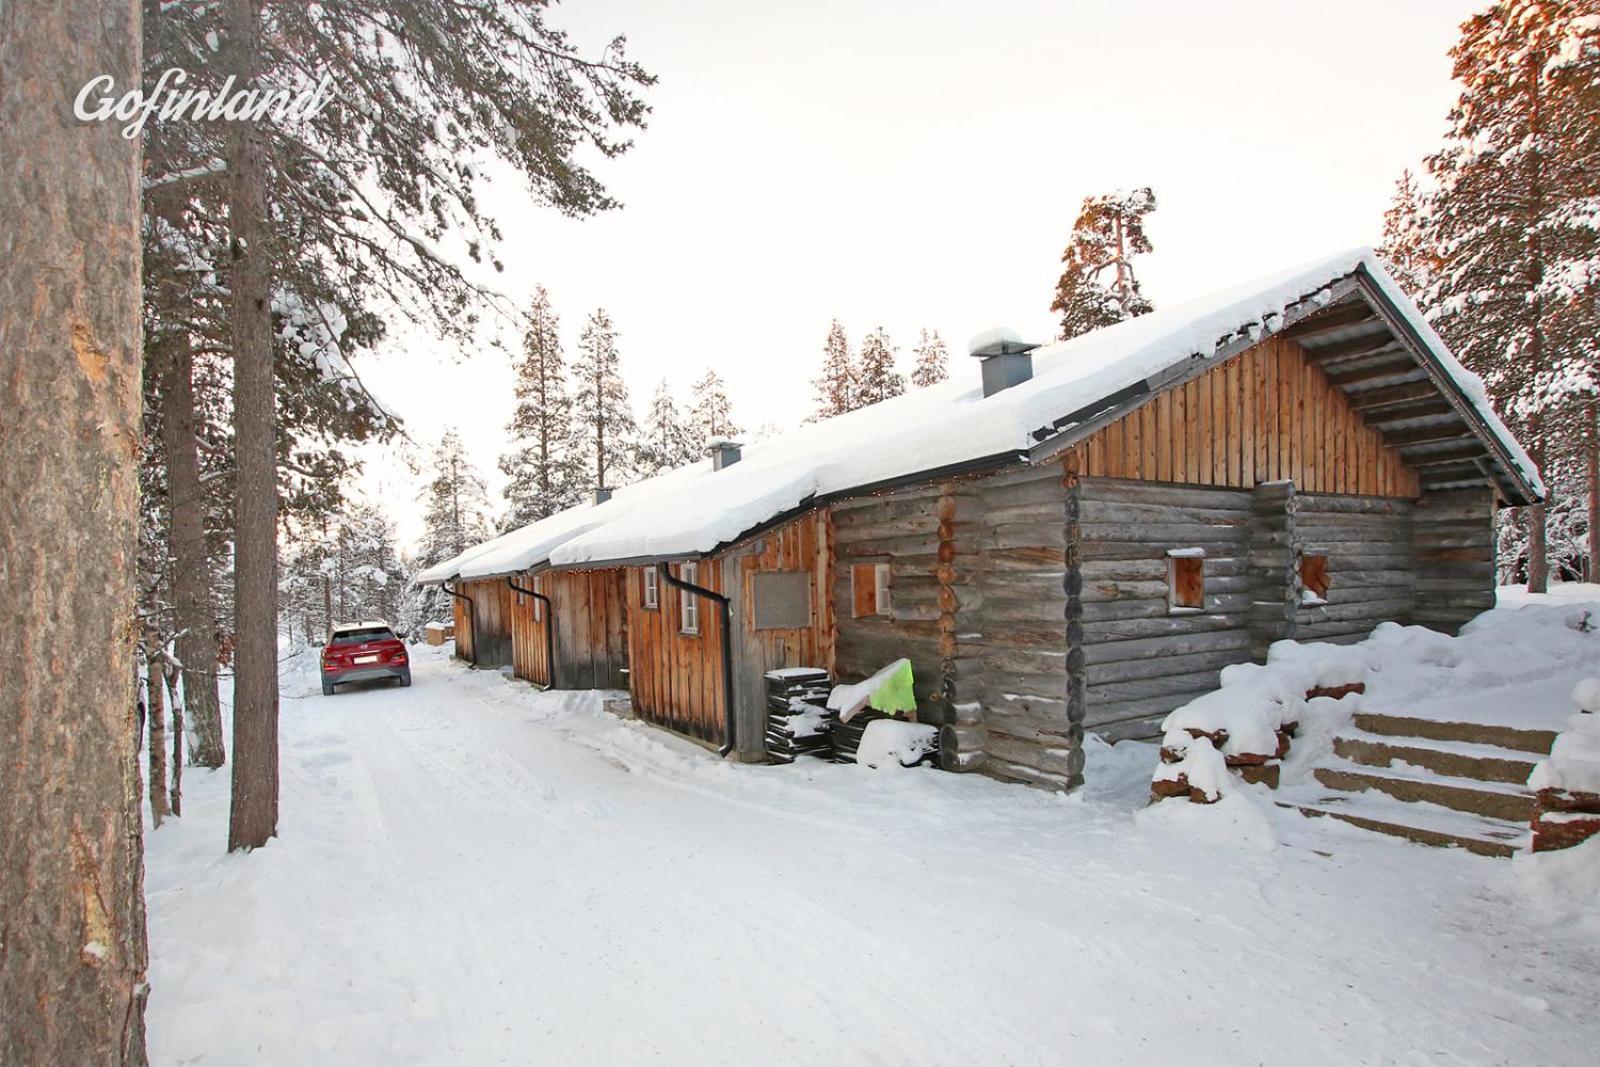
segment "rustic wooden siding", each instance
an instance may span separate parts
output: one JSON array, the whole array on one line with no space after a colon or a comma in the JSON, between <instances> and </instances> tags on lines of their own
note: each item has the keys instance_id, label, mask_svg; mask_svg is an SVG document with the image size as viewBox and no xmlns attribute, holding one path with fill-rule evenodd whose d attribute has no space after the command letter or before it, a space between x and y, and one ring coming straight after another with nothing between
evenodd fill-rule
<instances>
[{"instance_id":1,"label":"rustic wooden siding","mask_svg":"<svg viewBox=\"0 0 1600 1067\"><path fill-rule=\"evenodd\" d=\"M1415 497L1421 490L1417 474L1351 409L1346 398L1294 341L1273 337L1189 382L1159 395L1145 405L1100 430L1068 452L1068 466L1082 475L1249 489L1264 481L1293 480L1300 492Z\"/></svg>"},{"instance_id":2,"label":"rustic wooden siding","mask_svg":"<svg viewBox=\"0 0 1600 1067\"><path fill-rule=\"evenodd\" d=\"M621 569L547 573L540 576L540 589L553 603L555 643L554 686L563 689L622 689L628 687L628 650L624 596L626 577ZM545 627L551 623L551 612L545 612L541 620L535 621L535 598L516 593L511 604L516 676L544 685L551 685L551 667L546 661ZM516 580L522 588L533 588L533 577L524 574Z\"/></svg>"},{"instance_id":3,"label":"rustic wooden siding","mask_svg":"<svg viewBox=\"0 0 1600 1067\"><path fill-rule=\"evenodd\" d=\"M552 686L551 665L548 661L545 629L549 622L549 612L542 612L540 621L535 621L536 599L519 593L513 596L511 619L513 644L513 666L516 677L543 686ZM533 588L534 580L528 573L515 577L516 584L523 588ZM547 578L542 584L542 592L550 596L550 583Z\"/></svg>"},{"instance_id":4,"label":"rustic wooden siding","mask_svg":"<svg viewBox=\"0 0 1600 1067\"><path fill-rule=\"evenodd\" d=\"M641 718L705 741L720 742L724 733L724 706L720 611L714 603L701 599L698 635L680 633L680 603L688 594L661 581L658 610L643 608L642 568L627 568L623 596L626 603L626 634L629 656L629 685L634 709ZM700 565L695 584L723 593L722 568L708 561Z\"/></svg>"},{"instance_id":5,"label":"rustic wooden siding","mask_svg":"<svg viewBox=\"0 0 1600 1067\"><path fill-rule=\"evenodd\" d=\"M499 667L512 663L511 603L512 595L503 578L461 583L460 591L471 597L473 602L473 616L467 654L463 656L479 667ZM457 635L463 632L462 617L458 612ZM466 605L457 600L458 610Z\"/></svg>"},{"instance_id":6,"label":"rustic wooden siding","mask_svg":"<svg viewBox=\"0 0 1600 1067\"><path fill-rule=\"evenodd\" d=\"M469 611L467 602L458 596L451 597L455 638L454 657L471 663L473 656L472 629L470 625ZM463 592L457 585L456 592Z\"/></svg>"},{"instance_id":7,"label":"rustic wooden siding","mask_svg":"<svg viewBox=\"0 0 1600 1067\"><path fill-rule=\"evenodd\" d=\"M1154 736L1165 713L1216 686L1221 667L1251 659L1251 579L1249 568L1252 492L1240 490L1156 484L1129 480L1083 477L1078 480L1082 627L1084 644L1085 728L1111 740ZM1203 612L1172 615L1168 606L1167 550L1188 547L1205 549Z\"/></svg>"},{"instance_id":8,"label":"rustic wooden siding","mask_svg":"<svg viewBox=\"0 0 1600 1067\"><path fill-rule=\"evenodd\" d=\"M1413 516L1413 566L1416 574L1413 622L1455 634L1463 623L1494 605L1495 573L1494 496L1487 488L1425 495L1418 500Z\"/></svg>"},{"instance_id":9,"label":"rustic wooden siding","mask_svg":"<svg viewBox=\"0 0 1600 1067\"><path fill-rule=\"evenodd\" d=\"M765 754L765 672L782 667L809 666L834 671L832 588L829 581L830 521L826 512L814 512L732 549L712 565L720 568L726 591L732 601L735 624L732 640L738 753L745 760L762 759ZM756 630L754 575L765 572L806 572L810 577L811 620L806 627Z\"/></svg>"},{"instance_id":10,"label":"rustic wooden siding","mask_svg":"<svg viewBox=\"0 0 1600 1067\"><path fill-rule=\"evenodd\" d=\"M920 716L934 723L947 716L941 674L940 624L941 610L939 567L941 486L931 485L836 503L831 507L834 561L831 598L835 607L835 675L842 681L860 681L899 657L911 658ZM891 616L853 617L851 610L851 566L864 563L889 563Z\"/></svg>"},{"instance_id":11,"label":"rustic wooden siding","mask_svg":"<svg viewBox=\"0 0 1600 1067\"><path fill-rule=\"evenodd\" d=\"M1300 553L1327 556L1330 581L1325 606L1299 606L1296 611L1295 637L1300 640L1355 640L1366 636L1376 624L1387 620L1410 622L1414 605L1415 575L1412 564L1412 516L1414 507L1411 501L1367 496L1300 493L1295 520L1295 542Z\"/></svg>"}]
</instances>

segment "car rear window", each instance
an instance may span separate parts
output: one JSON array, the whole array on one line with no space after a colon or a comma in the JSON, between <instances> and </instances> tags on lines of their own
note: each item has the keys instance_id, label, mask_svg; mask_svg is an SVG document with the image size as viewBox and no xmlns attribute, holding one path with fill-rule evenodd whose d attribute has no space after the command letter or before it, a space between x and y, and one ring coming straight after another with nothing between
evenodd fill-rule
<instances>
[{"instance_id":1,"label":"car rear window","mask_svg":"<svg viewBox=\"0 0 1600 1067\"><path fill-rule=\"evenodd\" d=\"M365 642L395 639L395 635L390 629L382 627L363 628L339 631L334 634L330 643L335 646L342 645L359 644Z\"/></svg>"}]
</instances>

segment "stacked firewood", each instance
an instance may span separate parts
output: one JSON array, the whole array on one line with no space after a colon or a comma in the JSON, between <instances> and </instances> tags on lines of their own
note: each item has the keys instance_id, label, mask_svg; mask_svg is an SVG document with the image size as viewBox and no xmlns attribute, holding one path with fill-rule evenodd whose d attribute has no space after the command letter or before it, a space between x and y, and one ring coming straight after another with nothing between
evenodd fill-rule
<instances>
[{"instance_id":1,"label":"stacked firewood","mask_svg":"<svg viewBox=\"0 0 1600 1067\"><path fill-rule=\"evenodd\" d=\"M1539 763L1527 781L1537 797L1532 824L1534 852L1571 848L1600 833L1600 679L1585 679L1576 686L1572 696L1579 709L1554 741L1549 758Z\"/></svg>"},{"instance_id":2,"label":"stacked firewood","mask_svg":"<svg viewBox=\"0 0 1600 1067\"><path fill-rule=\"evenodd\" d=\"M848 722L836 721L832 727L834 762L841 763L856 763L862 737L869 722L893 717L882 712L869 708L860 708Z\"/></svg>"},{"instance_id":3,"label":"stacked firewood","mask_svg":"<svg viewBox=\"0 0 1600 1067\"><path fill-rule=\"evenodd\" d=\"M826 710L826 703L831 687L827 671L810 668L787 668L765 674L767 701L766 748L769 759L775 763L791 763L802 754L826 759L833 755L832 727L836 721L836 713Z\"/></svg>"}]
</instances>

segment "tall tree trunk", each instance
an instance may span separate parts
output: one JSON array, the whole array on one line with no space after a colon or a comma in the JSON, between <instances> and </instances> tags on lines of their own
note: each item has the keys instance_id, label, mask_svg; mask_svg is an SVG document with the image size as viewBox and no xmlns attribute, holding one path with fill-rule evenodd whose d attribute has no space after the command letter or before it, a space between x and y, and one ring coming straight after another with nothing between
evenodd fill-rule
<instances>
[{"instance_id":1,"label":"tall tree trunk","mask_svg":"<svg viewBox=\"0 0 1600 1067\"><path fill-rule=\"evenodd\" d=\"M10 0L0 5L0 349L0 659L7 667L0 723L0 1064L143 1064L147 957L135 721L135 562L140 444L140 143L120 136L117 122L78 122L71 107L82 84L106 73L121 87L138 85L141 71L140 4L135 0Z\"/></svg>"},{"instance_id":2,"label":"tall tree trunk","mask_svg":"<svg viewBox=\"0 0 1600 1067\"><path fill-rule=\"evenodd\" d=\"M172 735L170 782L168 793L169 810L173 816L182 816L181 802L182 792L181 786L184 757L185 710L178 685L180 673L169 666L164 671L168 689Z\"/></svg>"},{"instance_id":3,"label":"tall tree trunk","mask_svg":"<svg viewBox=\"0 0 1600 1067\"><path fill-rule=\"evenodd\" d=\"M146 661L146 682L148 725L147 746L148 770L147 790L153 825L157 828L170 812L167 790L165 687L164 682L165 665L158 652L151 651L147 644Z\"/></svg>"},{"instance_id":4,"label":"tall tree trunk","mask_svg":"<svg viewBox=\"0 0 1600 1067\"><path fill-rule=\"evenodd\" d=\"M189 335L181 327L167 336L161 421L169 484L169 549L172 555L172 579L178 659L182 666L184 696L194 737L194 762L214 769L225 763L225 748L217 681L216 612L212 594L212 569L206 539L204 490L200 479L193 384L193 355Z\"/></svg>"},{"instance_id":5,"label":"tall tree trunk","mask_svg":"<svg viewBox=\"0 0 1600 1067\"><path fill-rule=\"evenodd\" d=\"M278 809L278 715L276 589L276 533L277 505L273 355L271 344L263 134L252 121L235 122L229 151L231 250L231 317L234 364L234 423L237 472L235 587L236 636L230 851L264 846L276 833ZM254 85L259 35L257 0L228 0L227 17L234 73L241 91Z\"/></svg>"},{"instance_id":6,"label":"tall tree trunk","mask_svg":"<svg viewBox=\"0 0 1600 1067\"><path fill-rule=\"evenodd\" d=\"M1591 399L1588 406L1586 472L1588 503L1587 521L1588 531L1588 560L1587 579L1591 582L1600 582L1600 400Z\"/></svg>"},{"instance_id":7,"label":"tall tree trunk","mask_svg":"<svg viewBox=\"0 0 1600 1067\"><path fill-rule=\"evenodd\" d=\"M1549 497L1547 488L1546 501L1531 506L1526 509L1528 528L1527 552L1528 556L1528 579L1527 588L1530 593L1544 593L1548 591L1548 549L1546 507ZM1534 442L1533 462L1540 471L1544 471L1544 458L1542 418L1537 413L1529 420Z\"/></svg>"}]
</instances>

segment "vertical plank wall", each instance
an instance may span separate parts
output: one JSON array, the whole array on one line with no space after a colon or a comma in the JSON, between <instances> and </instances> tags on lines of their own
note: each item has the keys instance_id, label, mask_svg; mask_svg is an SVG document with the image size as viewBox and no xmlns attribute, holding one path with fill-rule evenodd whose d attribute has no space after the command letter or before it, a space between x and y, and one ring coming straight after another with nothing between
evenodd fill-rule
<instances>
[{"instance_id":1,"label":"vertical plank wall","mask_svg":"<svg viewBox=\"0 0 1600 1067\"><path fill-rule=\"evenodd\" d=\"M565 689L625 689L628 685L628 651L626 633L625 572L620 569L544 573L537 577L541 592L551 600L551 611L536 613L536 598L515 593L511 609L514 641L514 665L517 676L538 684ZM545 629L553 621L556 664L548 664ZM517 585L531 590L535 577L525 574L517 577Z\"/></svg>"},{"instance_id":2,"label":"vertical plank wall","mask_svg":"<svg viewBox=\"0 0 1600 1067\"><path fill-rule=\"evenodd\" d=\"M682 634L680 626L680 605L685 593L661 581L657 610L643 607L642 568L627 568L622 596L626 603L626 637L629 654L629 684L634 710L643 719L705 741L720 742L724 734L723 715L724 704L720 615L714 603L701 598L698 635ZM696 583L715 592L724 592L722 568L709 563L700 564Z\"/></svg>"},{"instance_id":3,"label":"vertical plank wall","mask_svg":"<svg viewBox=\"0 0 1600 1067\"><path fill-rule=\"evenodd\" d=\"M1266 481L1293 480L1299 492L1413 498L1421 492L1418 476L1349 405L1348 400L1295 342L1273 337L1189 382L1159 395L1140 408L1105 427L1067 453L1069 469L1083 475L1247 489Z\"/></svg>"},{"instance_id":4,"label":"vertical plank wall","mask_svg":"<svg viewBox=\"0 0 1600 1067\"><path fill-rule=\"evenodd\" d=\"M462 591L473 599L473 614L469 654L466 658L479 667L498 667L512 664L511 605L513 595L503 579L488 579L462 583ZM458 617L458 638L462 631Z\"/></svg>"},{"instance_id":5,"label":"vertical plank wall","mask_svg":"<svg viewBox=\"0 0 1600 1067\"><path fill-rule=\"evenodd\" d=\"M782 667L809 666L833 672L832 593L829 581L830 527L827 512L819 511L801 517L729 551L715 564L722 569L725 590L732 600L735 623L733 639L735 705L738 716L736 735L740 757L751 761L765 757L765 672ZM757 630L755 626L755 574L800 571L809 575L811 613L805 627Z\"/></svg>"}]
</instances>

